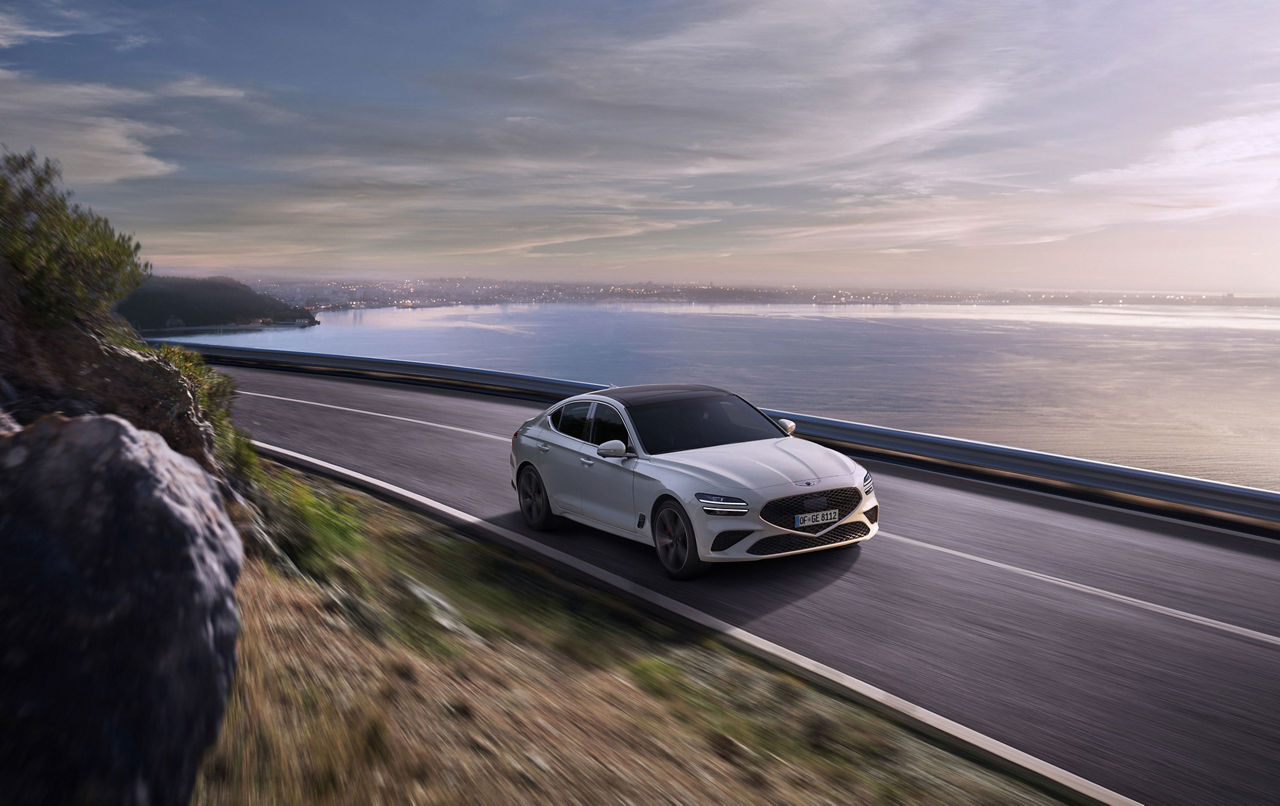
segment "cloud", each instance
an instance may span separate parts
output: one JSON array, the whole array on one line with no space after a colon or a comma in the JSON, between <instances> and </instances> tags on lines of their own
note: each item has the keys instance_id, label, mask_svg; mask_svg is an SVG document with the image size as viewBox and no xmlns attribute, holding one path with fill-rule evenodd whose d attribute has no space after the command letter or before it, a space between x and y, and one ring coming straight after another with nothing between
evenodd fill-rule
<instances>
[{"instance_id":1,"label":"cloud","mask_svg":"<svg viewBox=\"0 0 1280 806\"><path fill-rule=\"evenodd\" d=\"M72 186L109 184L132 179L152 179L178 172L182 156L208 160L219 156L217 150L251 135L278 137L273 129L297 120L288 110L278 109L246 89L192 74L164 83L136 88L97 82L44 79L23 71L0 68L0 142L11 151L33 149L62 163L67 183Z\"/></svg>"},{"instance_id":2,"label":"cloud","mask_svg":"<svg viewBox=\"0 0 1280 806\"><path fill-rule=\"evenodd\" d=\"M498 141L548 159L573 159L613 181L748 181L754 184L828 182L865 173L870 160L891 157L896 161L927 151L1012 91L1013 71L1006 61L963 45L955 29L963 20L921 17L908 8L897 14L868 5L797 0L788 4L751 3L734 6L723 15L676 22L660 35L636 38L584 34L526 56L519 74L473 79L468 91L483 91L508 102L540 124L516 133L499 123L487 126Z\"/></svg>"},{"instance_id":3,"label":"cloud","mask_svg":"<svg viewBox=\"0 0 1280 806\"><path fill-rule=\"evenodd\" d=\"M77 32L72 29L57 29L37 26L29 22L23 17L15 13L0 10L0 49L13 47L28 42L55 39L67 36Z\"/></svg>"},{"instance_id":4,"label":"cloud","mask_svg":"<svg viewBox=\"0 0 1280 806\"><path fill-rule=\"evenodd\" d=\"M506 228L510 234L505 241L478 248L470 248L448 253L456 255L477 255L506 253L537 257L546 251L545 247L561 246L605 239L624 238L714 223L716 219L704 218L684 219L679 221L647 219L632 215L602 214L587 214L571 217L557 216L551 224L526 223ZM572 252L546 252L548 256L564 257Z\"/></svg>"},{"instance_id":5,"label":"cloud","mask_svg":"<svg viewBox=\"0 0 1280 806\"><path fill-rule=\"evenodd\" d=\"M221 100L245 100L249 94L241 88L212 81L207 78L198 76L190 76L163 85L158 89L159 94L176 97L214 99Z\"/></svg>"},{"instance_id":6,"label":"cloud","mask_svg":"<svg viewBox=\"0 0 1280 806\"><path fill-rule=\"evenodd\" d=\"M133 33L124 36L115 47L115 50L119 52L129 52L145 46L154 43L155 39L143 34Z\"/></svg>"},{"instance_id":7,"label":"cloud","mask_svg":"<svg viewBox=\"0 0 1280 806\"><path fill-rule=\"evenodd\" d=\"M1165 136L1151 155L1129 166L1085 173L1072 179L1078 185L1100 189L1148 210L1147 218L1184 218L1217 215L1244 210L1280 207L1280 108L1274 107L1266 111L1220 119L1177 129Z\"/></svg>"},{"instance_id":8,"label":"cloud","mask_svg":"<svg viewBox=\"0 0 1280 806\"><path fill-rule=\"evenodd\" d=\"M73 36L114 34L117 29L133 22L134 14L114 9L109 15L99 8L91 11L66 7L60 2L28 2L26 12L19 12L12 3L9 10L0 9L0 50L31 43L51 42ZM136 33L124 36L117 50L133 49L149 40Z\"/></svg>"},{"instance_id":9,"label":"cloud","mask_svg":"<svg viewBox=\"0 0 1280 806\"><path fill-rule=\"evenodd\" d=\"M42 80L16 71L0 69L0 139L9 150L20 151L35 148L41 155L54 157L61 162L68 182L72 185L110 183L124 179L162 176L176 170L176 164L152 156L149 142L176 133L177 129L137 119L127 112L152 98L149 93L101 84Z\"/></svg>"},{"instance_id":10,"label":"cloud","mask_svg":"<svg viewBox=\"0 0 1280 806\"><path fill-rule=\"evenodd\" d=\"M313 18L280 20L265 12L262 31L282 24L316 47L273 51L271 74L206 75L192 67L245 33L231 14L213 6L201 12L201 60L153 49L163 68L130 87L101 81L40 78L34 67L0 72L0 138L13 147L35 146L66 163L71 184L150 180L116 185L100 196L142 228L148 249L180 266L365 267L432 272L482 267L518 273L529 259L572 275L607 267L691 265L699 261L778 266L855 263L860 257L913 261L969 250L1051 245L1111 228L1264 211L1274 202L1280 120L1277 14L1264 8L1178 0L1154 16L1146 7L1108 2L908 0L893 5L860 0L745 0L732 3L645 3L569 17L518 3L464 35L475 48L436 48L429 33L416 51L369 47L370 30L392 40L390 15L369 14L358 28L333 30L322 2ZM29 42L84 24L31 14L0 18L0 35ZM169 42L190 31L196 15L175 10L151 27L129 24Z\"/></svg>"},{"instance_id":11,"label":"cloud","mask_svg":"<svg viewBox=\"0 0 1280 806\"><path fill-rule=\"evenodd\" d=\"M918 21L907 11L890 20L869 8L798 1L787 8L760 2L732 8L723 15L671 20L657 37L568 30L560 41L514 55L493 69L432 77L443 93L486 100L476 108L460 103L451 114L419 120L399 108L313 111L306 125L312 144L290 143L287 153L259 153L260 166L288 177L289 187L278 189L276 216L303 216L312 224L361 222L384 233L379 249L413 242L421 255L538 255L566 245L610 239L610 251L660 249L659 240L697 232L717 254L780 207L794 207L819 216L842 206L832 198L871 187L895 197L919 195L947 179L908 170L911 160L934 149L1011 91L1013 68L1006 62L968 51L954 37L955 20Z\"/></svg>"}]
</instances>

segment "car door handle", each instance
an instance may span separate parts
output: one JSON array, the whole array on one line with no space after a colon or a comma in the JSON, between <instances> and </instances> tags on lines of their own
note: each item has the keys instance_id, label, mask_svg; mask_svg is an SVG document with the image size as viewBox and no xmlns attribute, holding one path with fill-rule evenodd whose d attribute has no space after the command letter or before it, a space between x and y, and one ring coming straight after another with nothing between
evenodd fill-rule
<instances>
[{"instance_id":1,"label":"car door handle","mask_svg":"<svg viewBox=\"0 0 1280 806\"><path fill-rule=\"evenodd\" d=\"M546 443L537 443L537 449L542 452L546 452L550 450L550 445Z\"/></svg>"},{"instance_id":2,"label":"car door handle","mask_svg":"<svg viewBox=\"0 0 1280 806\"><path fill-rule=\"evenodd\" d=\"M595 461L584 457L580 457L580 462L585 466L590 466L594 465Z\"/></svg>"}]
</instances>

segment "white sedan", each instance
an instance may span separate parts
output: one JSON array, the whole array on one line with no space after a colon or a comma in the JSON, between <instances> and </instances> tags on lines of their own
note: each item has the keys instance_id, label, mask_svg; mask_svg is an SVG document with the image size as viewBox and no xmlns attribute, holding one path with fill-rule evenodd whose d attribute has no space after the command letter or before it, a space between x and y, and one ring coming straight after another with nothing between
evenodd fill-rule
<instances>
[{"instance_id":1,"label":"white sedan","mask_svg":"<svg viewBox=\"0 0 1280 806\"><path fill-rule=\"evenodd\" d=\"M756 560L855 544L870 538L878 531L878 505L869 473L844 454L792 436L796 424L771 418L737 395L713 387L696 385L648 385L606 389L569 398L524 423L512 437L511 475L524 519L535 530L551 529L558 516L653 546L670 576L683 580L700 572L705 563Z\"/></svg>"}]
</instances>

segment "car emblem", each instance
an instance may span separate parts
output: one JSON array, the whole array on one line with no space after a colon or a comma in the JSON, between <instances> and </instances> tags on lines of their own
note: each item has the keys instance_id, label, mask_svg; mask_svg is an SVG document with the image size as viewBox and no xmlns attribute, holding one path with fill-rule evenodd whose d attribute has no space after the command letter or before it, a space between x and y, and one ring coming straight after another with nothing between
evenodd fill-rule
<instances>
[{"instance_id":1,"label":"car emblem","mask_svg":"<svg viewBox=\"0 0 1280 806\"><path fill-rule=\"evenodd\" d=\"M805 487L810 487L814 486L817 482L817 480L807 480L794 483L796 486Z\"/></svg>"}]
</instances>

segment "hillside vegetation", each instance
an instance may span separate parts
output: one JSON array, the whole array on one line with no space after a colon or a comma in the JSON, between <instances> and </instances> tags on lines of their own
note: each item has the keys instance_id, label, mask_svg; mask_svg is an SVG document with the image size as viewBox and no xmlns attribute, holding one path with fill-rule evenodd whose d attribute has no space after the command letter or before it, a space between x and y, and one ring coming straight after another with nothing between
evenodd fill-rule
<instances>
[{"instance_id":1,"label":"hillside vegetation","mask_svg":"<svg viewBox=\"0 0 1280 806\"><path fill-rule=\"evenodd\" d=\"M868 711L743 656L711 635L646 616L604 593L573 584L538 565L465 538L444 525L334 484L266 463L264 483L293 513L267 507L270 520L295 523L292 533L276 541L283 556L266 557L253 547L239 586L242 620L239 672L220 739L206 758L193 801L200 806L260 803L549 804L802 804L1046 806L1056 800L952 754Z\"/></svg>"},{"instance_id":2,"label":"hillside vegetation","mask_svg":"<svg viewBox=\"0 0 1280 806\"><path fill-rule=\"evenodd\" d=\"M119 304L116 310L140 331L258 323L277 324L316 324L314 317L304 309L291 307L273 297L255 291L243 283L224 277L199 278L163 277L151 276Z\"/></svg>"}]
</instances>

